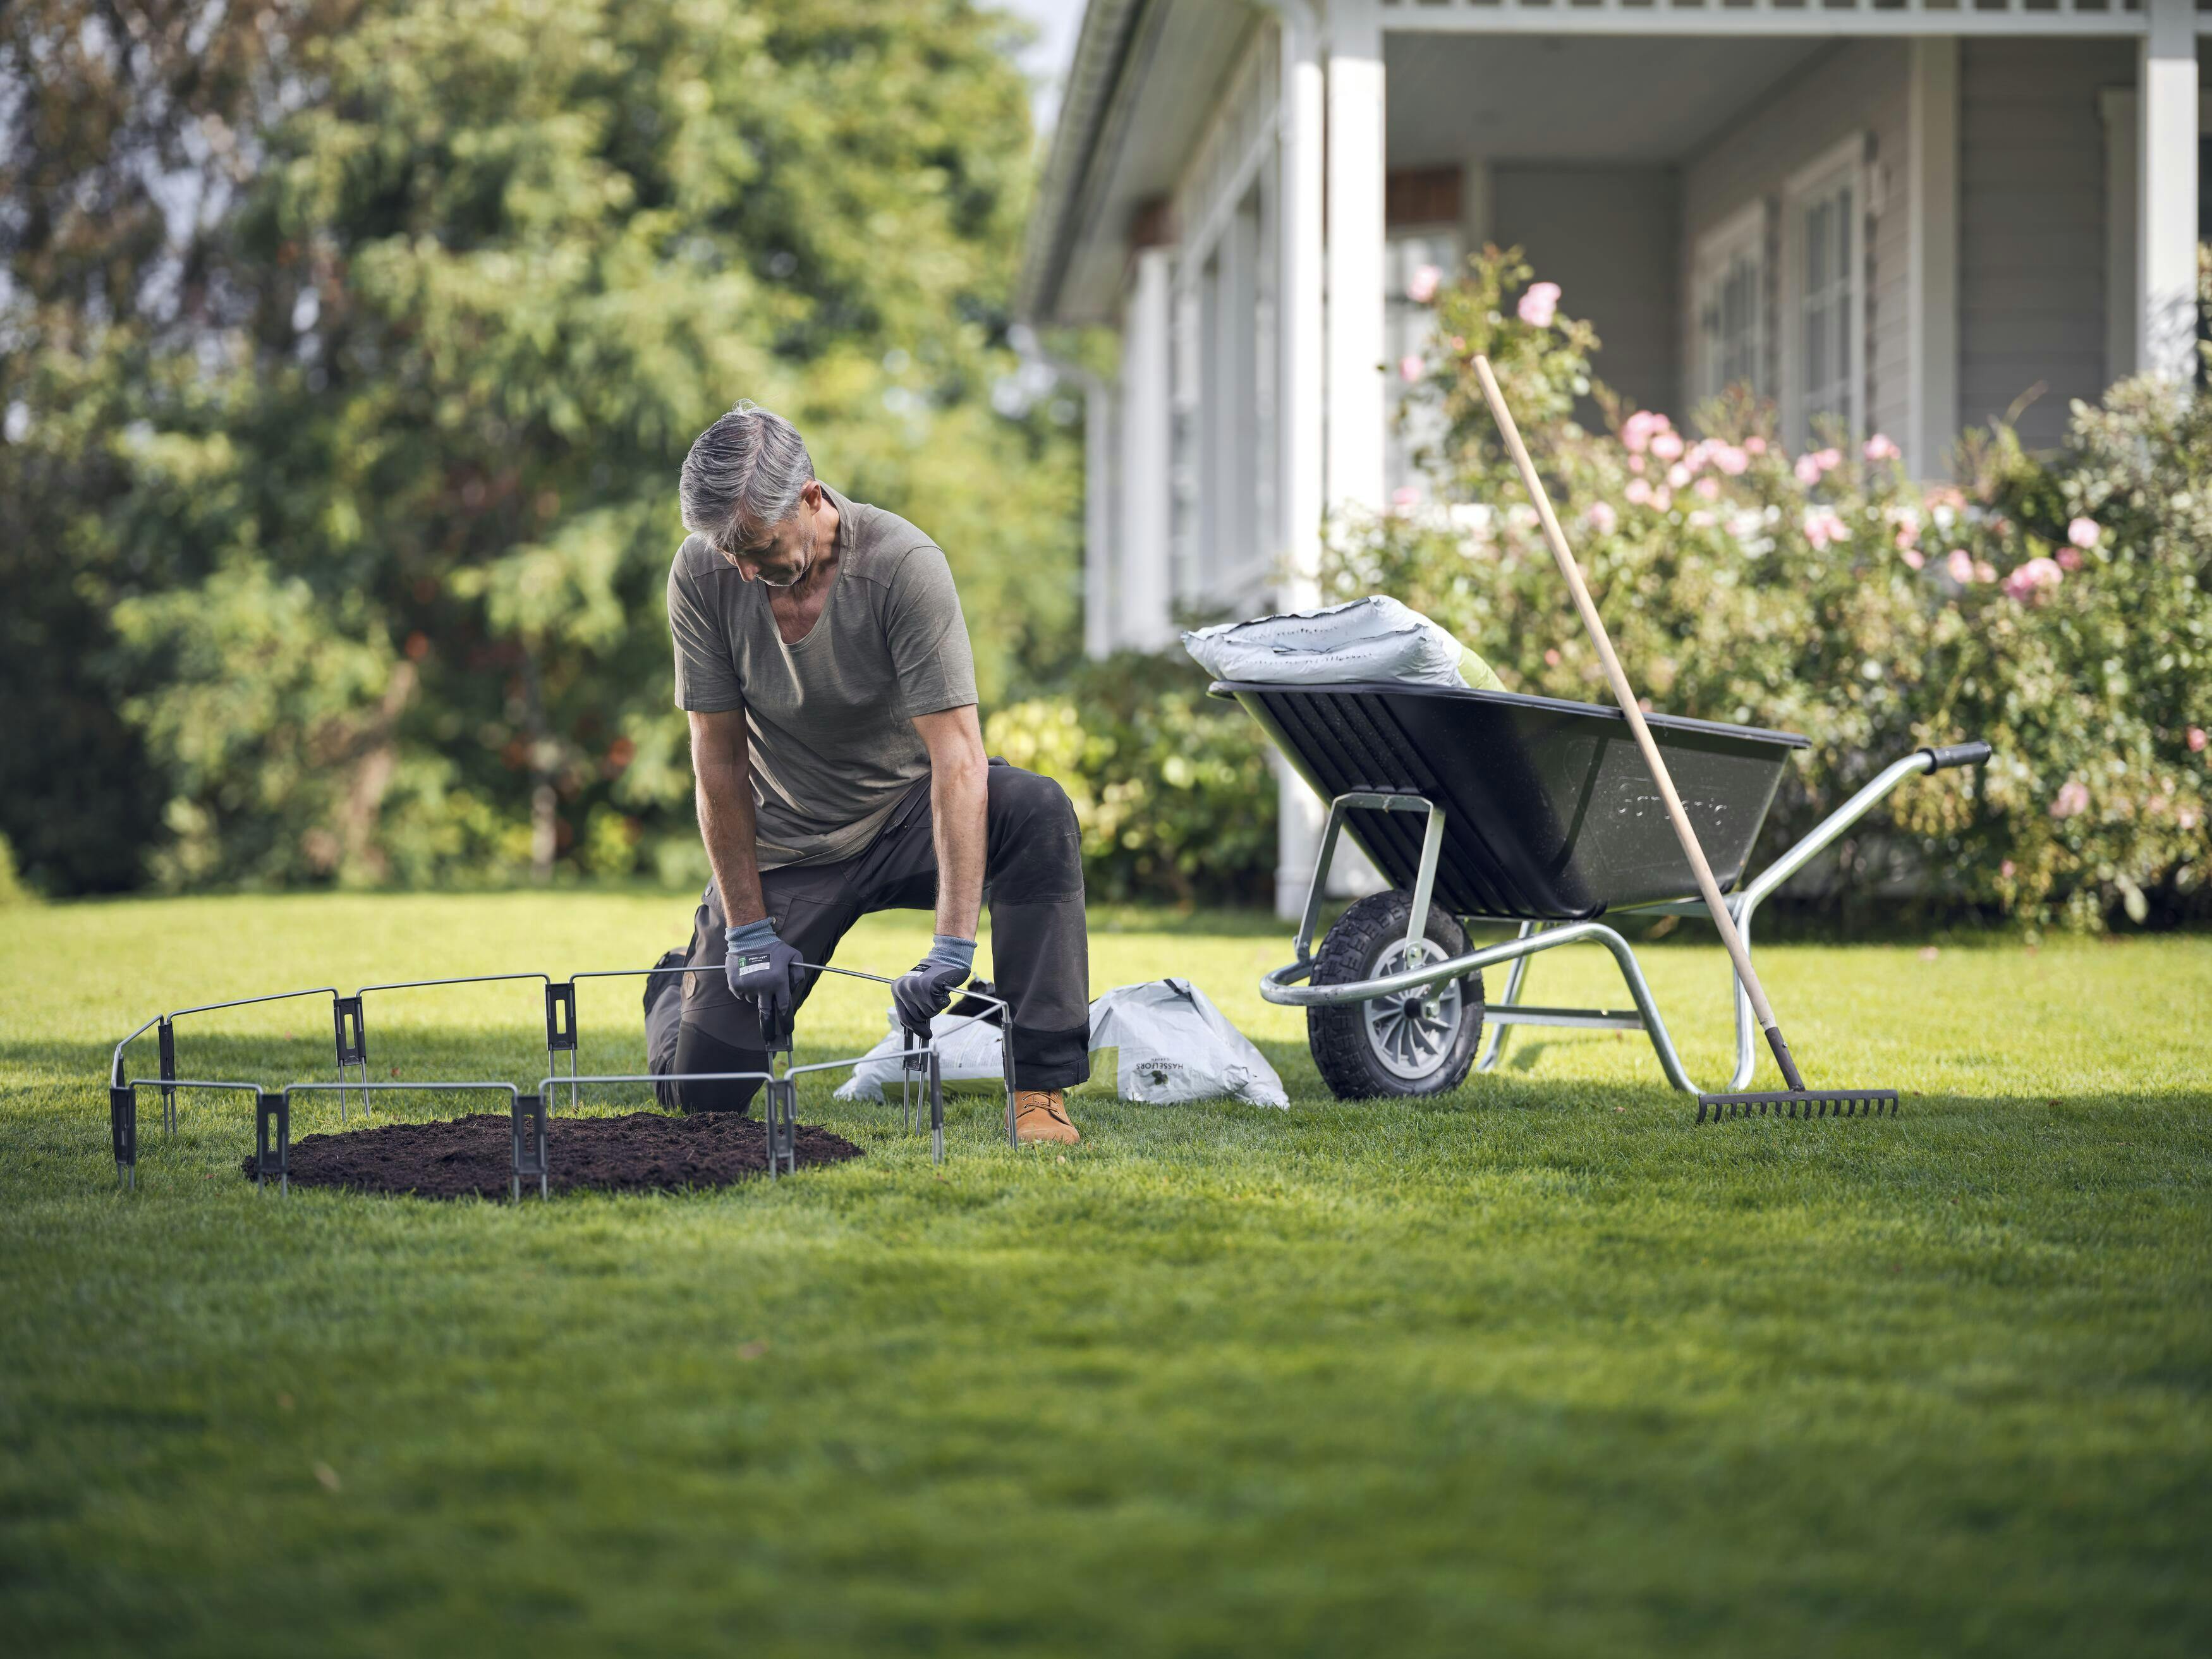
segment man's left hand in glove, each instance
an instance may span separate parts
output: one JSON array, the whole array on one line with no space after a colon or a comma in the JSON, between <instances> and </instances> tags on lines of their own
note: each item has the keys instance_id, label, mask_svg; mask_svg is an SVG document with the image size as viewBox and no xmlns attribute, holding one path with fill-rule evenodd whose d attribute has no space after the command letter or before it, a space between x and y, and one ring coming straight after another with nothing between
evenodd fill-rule
<instances>
[{"instance_id":1,"label":"man's left hand in glove","mask_svg":"<svg viewBox=\"0 0 2212 1659\"><path fill-rule=\"evenodd\" d=\"M937 933L927 954L917 966L895 982L893 995L903 1027L919 1032L928 1032L932 1018L949 1006L953 994L971 975L976 945L975 940Z\"/></svg>"}]
</instances>

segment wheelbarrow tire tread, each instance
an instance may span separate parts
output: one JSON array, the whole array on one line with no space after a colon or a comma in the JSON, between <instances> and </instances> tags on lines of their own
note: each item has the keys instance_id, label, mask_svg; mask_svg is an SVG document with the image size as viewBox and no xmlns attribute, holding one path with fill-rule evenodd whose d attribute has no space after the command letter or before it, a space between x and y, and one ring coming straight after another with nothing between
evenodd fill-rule
<instances>
[{"instance_id":1,"label":"wheelbarrow tire tread","mask_svg":"<svg viewBox=\"0 0 2212 1659\"><path fill-rule=\"evenodd\" d=\"M1361 1005L1308 1008L1309 1048L1323 1081L1339 1100L1447 1094L1462 1085L1475 1058L1485 1012L1482 977L1476 972L1460 979L1462 1019L1443 1063L1425 1077L1412 1080L1388 1071L1373 1050ZM1376 963L1407 935L1412 896L1401 889L1359 898L1341 915L1321 944L1311 982L1316 985L1349 982L1373 976ZM1464 931L1452 916L1432 903L1425 932L1429 941L1452 957L1469 949Z\"/></svg>"}]
</instances>

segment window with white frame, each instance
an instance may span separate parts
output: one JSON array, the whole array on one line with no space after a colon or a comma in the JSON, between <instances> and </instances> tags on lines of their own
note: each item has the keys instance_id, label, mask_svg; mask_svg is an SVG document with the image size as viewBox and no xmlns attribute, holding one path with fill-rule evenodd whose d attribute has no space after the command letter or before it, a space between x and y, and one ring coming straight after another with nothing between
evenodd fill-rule
<instances>
[{"instance_id":1,"label":"window with white frame","mask_svg":"<svg viewBox=\"0 0 2212 1659\"><path fill-rule=\"evenodd\" d=\"M1448 428L1442 410L1431 401L1407 402L1412 386L1404 371L1424 363L1436 332L1432 300L1439 287L1455 279L1460 257L1460 234L1457 226L1391 226L1386 239L1386 348L1389 353L1389 435L1386 441L1385 481L1394 500L1407 489L1425 500L1429 488L1419 461L1422 453L1441 442Z\"/></svg>"},{"instance_id":2,"label":"window with white frame","mask_svg":"<svg viewBox=\"0 0 2212 1659\"><path fill-rule=\"evenodd\" d=\"M1855 137L1792 180L1787 197L1792 276L1786 347L1790 355L1789 384L1792 436L1800 444L1812 441L1829 422L1854 434L1862 423L1863 289L1862 141Z\"/></svg>"},{"instance_id":3,"label":"window with white frame","mask_svg":"<svg viewBox=\"0 0 2212 1659\"><path fill-rule=\"evenodd\" d=\"M1765 358L1766 205L1754 201L1698 240L1693 281L1693 301L1698 327L1694 392L1699 398L1713 398L1735 386L1763 395L1770 390Z\"/></svg>"}]
</instances>

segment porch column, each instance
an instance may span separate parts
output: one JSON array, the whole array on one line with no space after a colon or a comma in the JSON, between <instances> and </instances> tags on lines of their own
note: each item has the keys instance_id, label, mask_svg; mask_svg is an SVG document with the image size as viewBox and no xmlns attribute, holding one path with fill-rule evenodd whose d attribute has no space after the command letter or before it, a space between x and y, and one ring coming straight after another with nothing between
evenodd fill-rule
<instances>
[{"instance_id":1,"label":"porch column","mask_svg":"<svg viewBox=\"0 0 2212 1659\"><path fill-rule=\"evenodd\" d=\"M1172 286L1172 250L1156 245L1134 252L1125 325L1121 386L1121 505L1118 539L1120 591L1115 646L1150 650L1163 648L1173 641L1170 567L1172 525L1170 368Z\"/></svg>"},{"instance_id":2,"label":"porch column","mask_svg":"<svg viewBox=\"0 0 2212 1659\"><path fill-rule=\"evenodd\" d=\"M1905 461L1914 477L1930 479L1942 475L1945 453L1959 431L1960 88L1958 40L1934 37L1912 40L1909 100L1908 426Z\"/></svg>"},{"instance_id":3,"label":"porch column","mask_svg":"<svg viewBox=\"0 0 2212 1659\"><path fill-rule=\"evenodd\" d=\"M1086 374L1081 379L1085 398L1085 652L1091 659L1105 657L1115 648L1115 587L1121 561L1114 526L1115 494L1121 487L1114 465L1115 427L1119 416L1113 390L1097 376Z\"/></svg>"},{"instance_id":4,"label":"porch column","mask_svg":"<svg viewBox=\"0 0 2212 1659\"><path fill-rule=\"evenodd\" d=\"M1385 144L1382 36L1376 0L1330 0L1328 73L1328 386L1327 504L1331 512L1349 506L1380 512L1385 505Z\"/></svg>"},{"instance_id":5,"label":"porch column","mask_svg":"<svg viewBox=\"0 0 2212 1659\"><path fill-rule=\"evenodd\" d=\"M1325 454L1324 128L1326 94L1318 20L1307 0L1269 0L1282 25L1279 122L1278 291L1280 297L1278 485L1285 573L1277 604L1287 611L1318 605ZM1278 754L1274 757L1279 787L1279 852L1275 885L1276 912L1287 919L1298 914L1317 847L1323 808Z\"/></svg>"},{"instance_id":6,"label":"porch column","mask_svg":"<svg viewBox=\"0 0 2212 1659\"><path fill-rule=\"evenodd\" d=\"M2193 0L2145 0L2148 27L2140 46L2137 116L2136 367L2139 370L2186 386L2196 373L2198 78Z\"/></svg>"}]
</instances>

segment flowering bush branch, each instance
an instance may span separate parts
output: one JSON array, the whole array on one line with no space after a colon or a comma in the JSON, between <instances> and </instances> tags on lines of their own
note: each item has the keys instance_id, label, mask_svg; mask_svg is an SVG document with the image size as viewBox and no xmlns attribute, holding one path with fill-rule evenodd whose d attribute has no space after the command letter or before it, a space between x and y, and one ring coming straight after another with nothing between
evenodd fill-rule
<instances>
[{"instance_id":1,"label":"flowering bush branch","mask_svg":"<svg viewBox=\"0 0 2212 1659\"><path fill-rule=\"evenodd\" d=\"M1436 502L1333 526L1327 578L1335 597L1385 591L1425 611L1482 653L1520 690L1583 700L1603 698L1599 669L1566 601L1470 369L1476 352L1489 356L1559 506L1615 638L1651 700L1673 712L1800 731L1814 739L1769 825L1778 847L1893 758L1917 745L1985 738L1997 756L1980 772L1944 772L1893 797L1887 820L1844 846L1832 894L1905 879L2028 921L2090 926L2203 910L2212 866L2207 829L2212 671L2212 403L2144 380L2116 386L2100 407L2077 404L2065 453L2031 456L2002 424L1961 441L1958 483L1916 484L1886 434L1851 442L1836 428L1794 456L1778 441L1771 408L1738 394L1696 410L1693 434L1613 396L1591 373L1599 339L1513 252L1487 251L1432 296L1437 326L1413 392L1438 436L1420 453Z\"/></svg>"}]
</instances>

